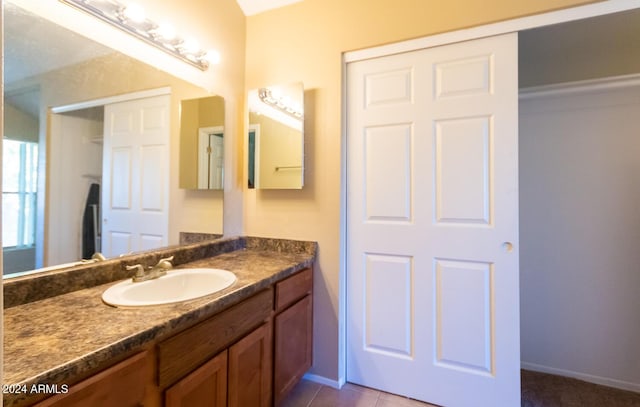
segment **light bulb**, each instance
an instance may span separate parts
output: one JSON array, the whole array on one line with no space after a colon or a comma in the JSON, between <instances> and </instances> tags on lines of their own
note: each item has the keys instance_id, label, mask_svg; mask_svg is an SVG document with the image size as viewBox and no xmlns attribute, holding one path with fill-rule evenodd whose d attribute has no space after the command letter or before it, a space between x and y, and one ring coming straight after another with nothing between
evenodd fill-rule
<instances>
[{"instance_id":1,"label":"light bulb","mask_svg":"<svg viewBox=\"0 0 640 407\"><path fill-rule=\"evenodd\" d=\"M144 8L138 4L132 3L125 7L123 11L123 15L126 19L131 21L141 23L139 22L144 22L146 18Z\"/></svg>"},{"instance_id":2,"label":"light bulb","mask_svg":"<svg viewBox=\"0 0 640 407\"><path fill-rule=\"evenodd\" d=\"M210 50L208 51L207 51L203 58L203 59L207 61L211 64L219 64L221 60L221 56L219 52L216 50Z\"/></svg>"},{"instance_id":3,"label":"light bulb","mask_svg":"<svg viewBox=\"0 0 640 407\"><path fill-rule=\"evenodd\" d=\"M186 52L193 53L199 51L199 46L198 41L193 38L187 38L181 45L181 46Z\"/></svg>"},{"instance_id":4,"label":"light bulb","mask_svg":"<svg viewBox=\"0 0 640 407\"><path fill-rule=\"evenodd\" d=\"M281 99L283 95L282 91L278 88L277 87L275 88L270 88L271 96L274 100L279 100Z\"/></svg>"},{"instance_id":5,"label":"light bulb","mask_svg":"<svg viewBox=\"0 0 640 407\"><path fill-rule=\"evenodd\" d=\"M177 35L175 29L172 25L164 23L165 24L160 24L156 30L157 35L163 39L167 40L171 40L175 39L176 35Z\"/></svg>"}]
</instances>

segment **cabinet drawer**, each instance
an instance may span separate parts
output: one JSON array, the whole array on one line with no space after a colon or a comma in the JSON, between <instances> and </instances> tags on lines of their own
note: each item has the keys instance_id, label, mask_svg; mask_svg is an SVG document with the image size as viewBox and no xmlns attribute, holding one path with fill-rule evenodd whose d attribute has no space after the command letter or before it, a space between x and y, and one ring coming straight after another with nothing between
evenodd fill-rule
<instances>
[{"instance_id":1,"label":"cabinet drawer","mask_svg":"<svg viewBox=\"0 0 640 407\"><path fill-rule=\"evenodd\" d=\"M59 407L76 407L93 406L116 407L141 405L144 399L146 386L152 383L153 378L152 371L153 367L148 358L148 352L145 351L129 358L93 376L70 387L68 393L56 395L36 404L36 407L44 407L48 406Z\"/></svg>"},{"instance_id":2,"label":"cabinet drawer","mask_svg":"<svg viewBox=\"0 0 640 407\"><path fill-rule=\"evenodd\" d=\"M174 383L248 333L270 317L273 307L273 289L263 291L244 301L172 337L158 345L158 385L163 388Z\"/></svg>"},{"instance_id":3,"label":"cabinet drawer","mask_svg":"<svg viewBox=\"0 0 640 407\"><path fill-rule=\"evenodd\" d=\"M301 271L281 281L276 284L275 301L276 312L279 312L299 299L312 292L313 275L311 267Z\"/></svg>"}]
</instances>

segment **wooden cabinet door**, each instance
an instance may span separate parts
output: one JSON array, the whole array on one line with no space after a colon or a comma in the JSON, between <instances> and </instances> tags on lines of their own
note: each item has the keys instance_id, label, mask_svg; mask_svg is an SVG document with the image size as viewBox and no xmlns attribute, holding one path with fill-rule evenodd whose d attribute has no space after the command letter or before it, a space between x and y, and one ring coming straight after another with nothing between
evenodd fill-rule
<instances>
[{"instance_id":1,"label":"wooden cabinet door","mask_svg":"<svg viewBox=\"0 0 640 407\"><path fill-rule=\"evenodd\" d=\"M113 407L130 407L142 405L144 400L146 387L151 385L153 377L149 353L145 351L129 358L89 378L70 387L66 394L58 394L35 405L39 407L81 407L90 406Z\"/></svg>"},{"instance_id":2,"label":"wooden cabinet door","mask_svg":"<svg viewBox=\"0 0 640 407\"><path fill-rule=\"evenodd\" d=\"M216 356L169 388L165 393L165 407L222 407L226 406L227 392L227 350Z\"/></svg>"},{"instance_id":3,"label":"wooden cabinet door","mask_svg":"<svg viewBox=\"0 0 640 407\"><path fill-rule=\"evenodd\" d=\"M271 328L270 323L265 323L251 333L229 348L228 401L228 407L267 407L271 405L272 352Z\"/></svg>"},{"instance_id":4,"label":"wooden cabinet door","mask_svg":"<svg viewBox=\"0 0 640 407\"><path fill-rule=\"evenodd\" d=\"M275 317L274 326L274 384L273 388L274 394L274 404L278 405L299 381L312 364L312 306L311 295L302 299Z\"/></svg>"}]
</instances>

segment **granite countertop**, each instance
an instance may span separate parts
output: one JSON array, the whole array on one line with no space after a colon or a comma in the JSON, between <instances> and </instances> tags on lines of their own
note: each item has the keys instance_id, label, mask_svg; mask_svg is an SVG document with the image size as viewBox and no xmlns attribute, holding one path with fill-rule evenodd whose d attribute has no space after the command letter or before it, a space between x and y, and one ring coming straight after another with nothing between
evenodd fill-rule
<instances>
[{"instance_id":1,"label":"granite countertop","mask_svg":"<svg viewBox=\"0 0 640 407\"><path fill-rule=\"evenodd\" d=\"M315 249L284 251L277 245L255 240L243 248L182 264L176 267L208 267L225 269L234 272L238 279L233 285L215 294L180 303L138 308L116 308L104 304L101 299L102 292L114 283L103 284L12 307L4 310L4 385L25 385L28 390L34 384L72 384L142 349L149 344L166 338L272 285L277 281L313 264L315 257ZM3 398L5 406L23 405L32 395L4 391Z\"/></svg>"}]
</instances>

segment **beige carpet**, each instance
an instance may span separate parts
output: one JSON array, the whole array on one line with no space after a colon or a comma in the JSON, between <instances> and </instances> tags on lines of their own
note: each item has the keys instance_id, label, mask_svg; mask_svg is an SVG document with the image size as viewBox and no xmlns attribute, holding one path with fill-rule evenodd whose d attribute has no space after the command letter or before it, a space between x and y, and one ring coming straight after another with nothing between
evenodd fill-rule
<instances>
[{"instance_id":1,"label":"beige carpet","mask_svg":"<svg viewBox=\"0 0 640 407\"><path fill-rule=\"evenodd\" d=\"M640 407L640 393L637 393L615 389L570 378L522 370L521 378L522 382L522 407Z\"/></svg>"}]
</instances>

